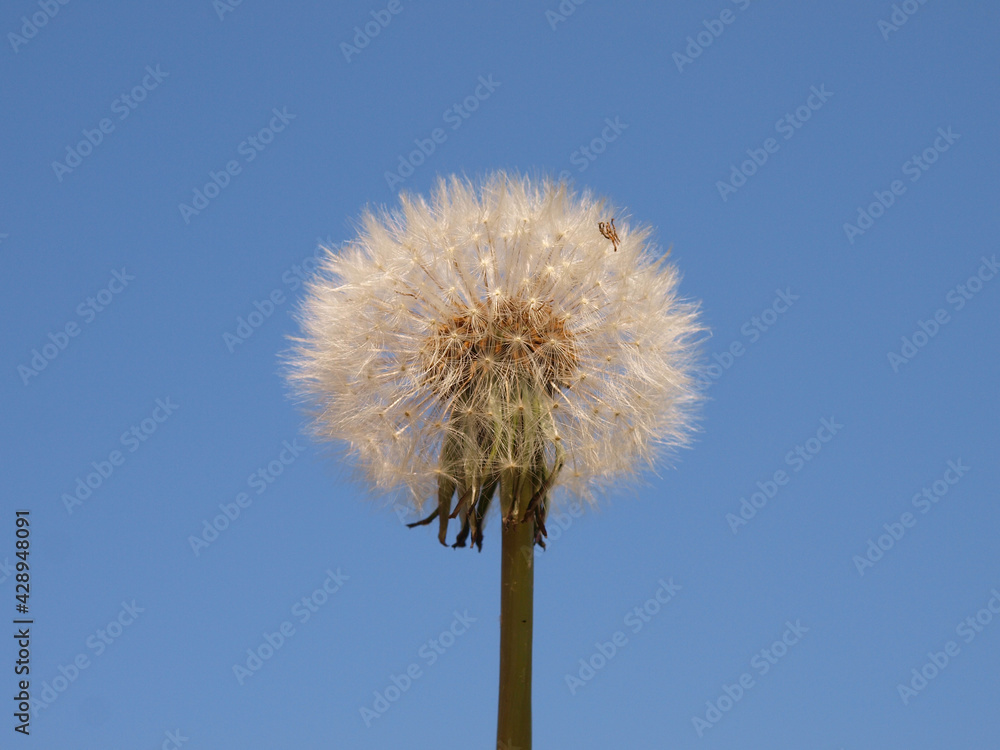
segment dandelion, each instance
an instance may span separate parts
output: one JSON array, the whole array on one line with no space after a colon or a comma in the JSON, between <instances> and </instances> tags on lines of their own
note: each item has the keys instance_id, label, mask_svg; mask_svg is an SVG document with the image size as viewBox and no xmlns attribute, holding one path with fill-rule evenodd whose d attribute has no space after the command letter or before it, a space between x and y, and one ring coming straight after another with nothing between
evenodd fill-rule
<instances>
[{"instance_id":1,"label":"dandelion","mask_svg":"<svg viewBox=\"0 0 1000 750\"><path fill-rule=\"evenodd\" d=\"M589 193L577 194L565 185L498 173L477 185L456 177L439 181L431 200L403 194L399 210L363 214L357 238L326 257L301 309L302 334L290 359L290 380L309 405L315 438L341 442L379 493L406 495L417 512L434 505L418 526L438 519L440 543L445 544L450 519L460 517L461 525L453 546L482 546L486 516L496 496L502 521L501 680L498 744L530 748L530 689L533 546L544 546L546 514L554 498L573 494L593 501L602 489L628 483L688 441L700 390L694 366L700 327L696 306L677 297L678 274L651 240L651 229L637 226Z\"/></svg>"}]
</instances>

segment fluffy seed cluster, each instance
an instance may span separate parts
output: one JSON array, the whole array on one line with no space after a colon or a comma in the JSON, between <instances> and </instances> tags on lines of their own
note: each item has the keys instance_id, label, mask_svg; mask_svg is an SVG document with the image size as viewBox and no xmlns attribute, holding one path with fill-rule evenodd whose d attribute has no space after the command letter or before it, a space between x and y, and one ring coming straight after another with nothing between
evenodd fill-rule
<instances>
[{"instance_id":1,"label":"fluffy seed cluster","mask_svg":"<svg viewBox=\"0 0 1000 750\"><path fill-rule=\"evenodd\" d=\"M290 359L290 382L309 405L315 437L343 442L378 491L407 491L417 509L447 486L493 486L501 475L532 473L577 495L592 498L593 489L632 478L664 451L686 443L700 392L694 372L699 326L696 306L677 298L678 274L650 239L650 229L631 226L620 214L614 243L602 229L615 211L589 193L577 194L565 185L497 173L477 185L456 177L440 181L430 199L403 194L399 210L363 214L357 236L337 251L329 251L299 311L303 332Z\"/></svg>"}]
</instances>

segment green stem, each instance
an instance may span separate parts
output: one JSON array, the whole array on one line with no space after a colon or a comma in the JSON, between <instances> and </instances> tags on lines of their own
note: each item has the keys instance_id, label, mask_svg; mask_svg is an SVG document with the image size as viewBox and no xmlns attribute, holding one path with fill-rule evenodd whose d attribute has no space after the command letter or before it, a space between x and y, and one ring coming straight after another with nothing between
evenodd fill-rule
<instances>
[{"instance_id":1,"label":"green stem","mask_svg":"<svg viewBox=\"0 0 1000 750\"><path fill-rule=\"evenodd\" d=\"M535 482L523 475L518 488L518 497L512 519L502 524L501 578L500 666L497 750L531 750L531 681L532 659L534 546L535 524L533 518L517 523L535 490ZM515 484L507 474L508 485ZM512 495L516 491L512 487L508 492Z\"/></svg>"}]
</instances>

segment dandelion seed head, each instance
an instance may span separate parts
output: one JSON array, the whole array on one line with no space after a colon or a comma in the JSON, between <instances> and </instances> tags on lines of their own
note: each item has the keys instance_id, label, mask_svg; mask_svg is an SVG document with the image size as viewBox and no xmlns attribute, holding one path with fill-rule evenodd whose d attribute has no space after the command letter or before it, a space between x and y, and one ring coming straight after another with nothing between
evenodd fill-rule
<instances>
[{"instance_id":1,"label":"dandelion seed head","mask_svg":"<svg viewBox=\"0 0 1000 750\"><path fill-rule=\"evenodd\" d=\"M532 471L541 455L551 465L559 454L564 466L557 483L569 493L591 499L597 489L632 480L646 467L669 460L673 450L688 443L701 390L694 369L702 330L695 305L678 298L678 272L663 261L647 227L633 226L619 213L617 250L597 229L611 209L589 193L576 194L567 185L496 173L478 185L455 177L440 181L431 197L403 195L398 210L364 213L357 236L337 252L328 251L299 311L302 333L289 360L289 380L308 405L314 436L343 443L377 491L406 493L417 507L436 495L440 478L491 477L504 470Z\"/></svg>"}]
</instances>

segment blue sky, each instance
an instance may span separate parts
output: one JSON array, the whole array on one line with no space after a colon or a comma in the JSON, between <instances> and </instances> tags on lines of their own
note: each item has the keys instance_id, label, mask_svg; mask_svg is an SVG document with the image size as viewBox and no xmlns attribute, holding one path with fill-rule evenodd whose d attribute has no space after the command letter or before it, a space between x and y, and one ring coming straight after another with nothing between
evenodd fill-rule
<instances>
[{"instance_id":1,"label":"blue sky","mask_svg":"<svg viewBox=\"0 0 1000 750\"><path fill-rule=\"evenodd\" d=\"M611 494L594 510L550 522L551 546L537 557L533 727L537 747L857 749L996 746L1000 646L998 322L998 7L973 3L764 3L748 0L669 4L621 2L298 4L198 2L169 5L12 0L0 14L0 131L3 135L0 228L4 487L0 583L3 617L14 619L15 510L30 510L31 737L16 736L9 697L0 745L51 748L490 747L496 726L500 537L491 523L482 554L440 548L431 529L406 530L407 515L371 497L333 453L309 443L278 366L318 243L344 242L364 205L394 204L399 189L426 192L438 175L507 169L564 176L614 200L655 231L683 273L682 293L703 303L710 385L696 445L638 492ZM16 643L3 650L2 693L14 695Z\"/></svg>"}]
</instances>

